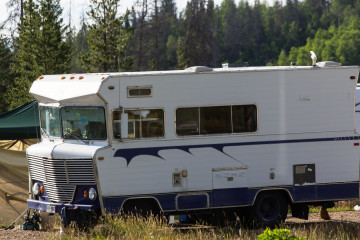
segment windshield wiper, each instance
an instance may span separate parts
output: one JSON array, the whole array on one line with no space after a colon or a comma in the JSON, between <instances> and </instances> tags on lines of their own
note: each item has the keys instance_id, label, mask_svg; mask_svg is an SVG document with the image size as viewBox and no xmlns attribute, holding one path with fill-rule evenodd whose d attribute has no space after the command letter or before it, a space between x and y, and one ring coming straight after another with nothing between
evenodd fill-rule
<instances>
[{"instance_id":1,"label":"windshield wiper","mask_svg":"<svg viewBox=\"0 0 360 240\"><path fill-rule=\"evenodd\" d=\"M87 144L89 144L89 142L87 141L75 134L70 132L71 131L67 132L69 131L64 131L63 133L64 139L68 139L70 138L65 138L65 135L69 135L73 137L78 140L80 140Z\"/></svg>"},{"instance_id":2,"label":"windshield wiper","mask_svg":"<svg viewBox=\"0 0 360 240\"><path fill-rule=\"evenodd\" d=\"M44 133L49 139L50 137L50 136L45 129L41 128L40 128L42 133Z\"/></svg>"}]
</instances>

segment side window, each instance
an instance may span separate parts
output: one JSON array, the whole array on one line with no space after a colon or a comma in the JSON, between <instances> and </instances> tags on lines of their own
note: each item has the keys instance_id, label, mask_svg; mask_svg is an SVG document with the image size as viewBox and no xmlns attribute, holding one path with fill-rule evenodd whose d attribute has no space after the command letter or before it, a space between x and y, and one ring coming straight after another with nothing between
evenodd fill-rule
<instances>
[{"instance_id":1,"label":"side window","mask_svg":"<svg viewBox=\"0 0 360 240\"><path fill-rule=\"evenodd\" d=\"M177 135L181 136L196 135L219 134L239 133L254 132L257 130L257 110L256 105L235 105L233 106L217 106L201 107L179 108L176 111L176 131Z\"/></svg>"},{"instance_id":2,"label":"side window","mask_svg":"<svg viewBox=\"0 0 360 240\"><path fill-rule=\"evenodd\" d=\"M195 108L181 108L177 109L176 114L176 131L177 135L181 136L188 135L199 135L199 108L197 107Z\"/></svg>"},{"instance_id":3,"label":"side window","mask_svg":"<svg viewBox=\"0 0 360 240\"><path fill-rule=\"evenodd\" d=\"M129 98L144 97L151 97L152 95L152 86L134 86L132 87L128 87L128 96Z\"/></svg>"},{"instance_id":4,"label":"side window","mask_svg":"<svg viewBox=\"0 0 360 240\"><path fill-rule=\"evenodd\" d=\"M255 105L240 105L238 106L232 106L233 133L254 132L257 130L257 109Z\"/></svg>"},{"instance_id":5,"label":"side window","mask_svg":"<svg viewBox=\"0 0 360 240\"><path fill-rule=\"evenodd\" d=\"M203 134L215 134L230 133L232 132L231 127L231 106L218 106L214 107L201 107L200 110L200 133Z\"/></svg>"},{"instance_id":6,"label":"side window","mask_svg":"<svg viewBox=\"0 0 360 240\"><path fill-rule=\"evenodd\" d=\"M138 109L134 110L124 110L128 115L128 138L146 138L163 137L165 132L164 129L164 111L161 109ZM113 120L114 138L119 139L121 135L121 115L119 111L115 111L113 114Z\"/></svg>"}]
</instances>

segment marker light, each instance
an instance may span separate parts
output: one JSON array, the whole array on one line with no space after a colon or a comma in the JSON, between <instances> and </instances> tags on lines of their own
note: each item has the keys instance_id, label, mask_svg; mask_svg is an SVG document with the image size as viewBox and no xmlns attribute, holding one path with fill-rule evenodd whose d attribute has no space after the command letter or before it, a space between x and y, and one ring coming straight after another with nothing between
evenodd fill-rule
<instances>
[{"instance_id":1,"label":"marker light","mask_svg":"<svg viewBox=\"0 0 360 240\"><path fill-rule=\"evenodd\" d=\"M97 193L95 189L94 188L90 188L89 191L89 199L93 201L95 201L97 197Z\"/></svg>"},{"instance_id":2,"label":"marker light","mask_svg":"<svg viewBox=\"0 0 360 240\"><path fill-rule=\"evenodd\" d=\"M33 193L35 196L39 196L40 194L40 185L37 183L35 183L32 188Z\"/></svg>"},{"instance_id":3,"label":"marker light","mask_svg":"<svg viewBox=\"0 0 360 240\"><path fill-rule=\"evenodd\" d=\"M89 194L87 190L84 190L83 194L84 198L88 198L89 196Z\"/></svg>"},{"instance_id":4,"label":"marker light","mask_svg":"<svg viewBox=\"0 0 360 240\"><path fill-rule=\"evenodd\" d=\"M70 79L74 79L74 76L71 76Z\"/></svg>"},{"instance_id":5,"label":"marker light","mask_svg":"<svg viewBox=\"0 0 360 240\"><path fill-rule=\"evenodd\" d=\"M40 194L44 194L44 186L40 186Z\"/></svg>"},{"instance_id":6,"label":"marker light","mask_svg":"<svg viewBox=\"0 0 360 240\"><path fill-rule=\"evenodd\" d=\"M40 75L39 79L43 79L45 77L41 76Z\"/></svg>"},{"instance_id":7,"label":"marker light","mask_svg":"<svg viewBox=\"0 0 360 240\"><path fill-rule=\"evenodd\" d=\"M63 76L61 78L62 80L66 78L67 77Z\"/></svg>"},{"instance_id":8,"label":"marker light","mask_svg":"<svg viewBox=\"0 0 360 240\"><path fill-rule=\"evenodd\" d=\"M79 79L83 79L85 77L81 76L80 75Z\"/></svg>"}]
</instances>

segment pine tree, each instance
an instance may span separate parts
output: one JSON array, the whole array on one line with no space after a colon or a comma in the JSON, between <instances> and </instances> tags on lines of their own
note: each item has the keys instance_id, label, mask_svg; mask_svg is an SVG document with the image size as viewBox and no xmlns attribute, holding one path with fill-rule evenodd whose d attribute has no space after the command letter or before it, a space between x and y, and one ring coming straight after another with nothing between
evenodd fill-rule
<instances>
[{"instance_id":1,"label":"pine tree","mask_svg":"<svg viewBox=\"0 0 360 240\"><path fill-rule=\"evenodd\" d=\"M7 39L3 38L4 39L0 39L0 93L5 93L7 87L10 83L11 76L10 67L10 63L12 60L12 53L9 46L8 42L9 42ZM1 113L7 110L7 106L5 96L4 94L0 94L0 113Z\"/></svg>"},{"instance_id":2,"label":"pine tree","mask_svg":"<svg viewBox=\"0 0 360 240\"><path fill-rule=\"evenodd\" d=\"M80 57L88 53L89 52L89 48L88 44L86 40L86 36L88 35L88 27L83 18L80 30L77 33L74 39L74 44L72 57L71 72L80 73L85 71L81 66L81 64Z\"/></svg>"},{"instance_id":3,"label":"pine tree","mask_svg":"<svg viewBox=\"0 0 360 240\"><path fill-rule=\"evenodd\" d=\"M93 23L89 27L89 31L86 39L89 47L89 52L80 58L80 59L85 70L89 72L99 72L122 71L130 68L132 64L132 58L125 55L127 43L130 39L130 28L126 28L124 25L124 21L128 13L120 17L117 16L119 0L91 0L91 9L88 15Z\"/></svg>"},{"instance_id":4,"label":"pine tree","mask_svg":"<svg viewBox=\"0 0 360 240\"><path fill-rule=\"evenodd\" d=\"M40 39L40 18L38 9L38 5L31 0L27 2L25 2L23 8L24 10L22 22L18 29L19 35L16 40L16 46L14 58L14 62L11 65L11 70L14 75L14 82L8 86L5 96L6 102L9 106L9 110L26 103L32 99L29 93L31 82L35 80L41 73L38 61L37 62L38 56L39 46L36 40Z\"/></svg>"},{"instance_id":5,"label":"pine tree","mask_svg":"<svg viewBox=\"0 0 360 240\"><path fill-rule=\"evenodd\" d=\"M245 21L242 18L246 17L246 15L241 15L237 13L237 9L234 0L223 0L220 13L221 19L222 24L221 29L223 37L223 58L225 62L234 63L239 59L240 47L246 38L242 37L242 33L247 33L244 25Z\"/></svg>"},{"instance_id":6,"label":"pine tree","mask_svg":"<svg viewBox=\"0 0 360 240\"><path fill-rule=\"evenodd\" d=\"M40 23L41 29L39 42L40 46L38 55L40 59L36 59L40 62L40 69L43 74L58 74L65 73L69 71L69 65L71 57L70 54L70 45L66 42L64 37L66 29L63 25L63 19L61 18L62 10L60 6L60 0L40 0Z\"/></svg>"},{"instance_id":7,"label":"pine tree","mask_svg":"<svg viewBox=\"0 0 360 240\"><path fill-rule=\"evenodd\" d=\"M160 33L160 48L159 52L160 52L159 60L161 69L174 69L176 65L176 55L178 32L178 24L179 20L177 18L177 10L176 5L174 0L162 0L160 8L160 21L159 25ZM166 45L163 44L166 43Z\"/></svg>"},{"instance_id":8,"label":"pine tree","mask_svg":"<svg viewBox=\"0 0 360 240\"><path fill-rule=\"evenodd\" d=\"M16 40L16 45L14 61L11 65L11 69L14 75L14 82L8 86L6 94L7 103L11 109L27 102L32 99L29 93L30 86L35 79L41 75L48 74L58 74L67 72L69 69L70 53L70 49L64 40L64 33L65 29L63 26L61 16L62 9L60 7L59 0L41 0L37 1L29 0L24 3L24 13L22 23L18 29L19 34Z\"/></svg>"},{"instance_id":9,"label":"pine tree","mask_svg":"<svg viewBox=\"0 0 360 240\"><path fill-rule=\"evenodd\" d=\"M201 65L213 67L213 53L212 53L214 38L214 33L209 23L213 20L207 18L213 14L208 14L210 9L206 8L210 5L207 5L205 0L192 0L187 3L185 14L184 27L185 25L185 49L184 47L186 57L190 62L190 66Z\"/></svg>"}]
</instances>

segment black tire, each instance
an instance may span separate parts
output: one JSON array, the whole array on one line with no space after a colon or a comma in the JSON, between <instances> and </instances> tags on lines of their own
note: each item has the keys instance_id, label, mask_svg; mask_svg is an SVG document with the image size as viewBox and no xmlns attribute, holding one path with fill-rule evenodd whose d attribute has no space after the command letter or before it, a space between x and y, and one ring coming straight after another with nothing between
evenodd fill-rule
<instances>
[{"instance_id":1,"label":"black tire","mask_svg":"<svg viewBox=\"0 0 360 240\"><path fill-rule=\"evenodd\" d=\"M287 214L288 208L288 204L283 195L278 193L270 192L263 192L258 195L255 202L254 206L250 210L250 219L252 224L256 227L268 227L273 228L277 226L281 223L285 221Z\"/></svg>"},{"instance_id":2,"label":"black tire","mask_svg":"<svg viewBox=\"0 0 360 240\"><path fill-rule=\"evenodd\" d=\"M155 201L147 199L140 199L138 200L130 200L124 204L123 210L124 214L137 216L147 218L152 215L153 216L157 218L162 216L162 213L159 207Z\"/></svg>"}]
</instances>

